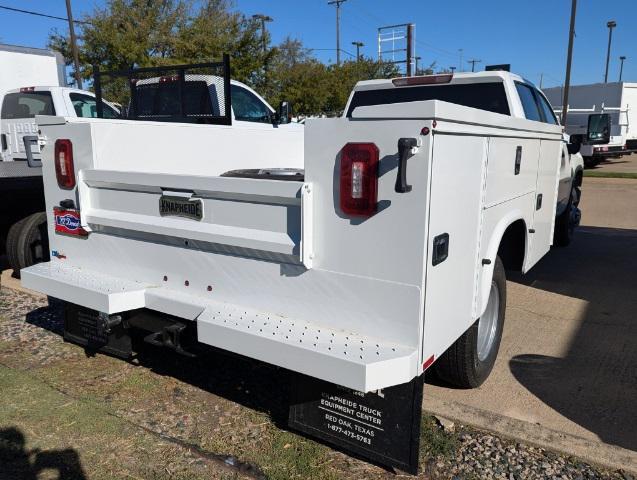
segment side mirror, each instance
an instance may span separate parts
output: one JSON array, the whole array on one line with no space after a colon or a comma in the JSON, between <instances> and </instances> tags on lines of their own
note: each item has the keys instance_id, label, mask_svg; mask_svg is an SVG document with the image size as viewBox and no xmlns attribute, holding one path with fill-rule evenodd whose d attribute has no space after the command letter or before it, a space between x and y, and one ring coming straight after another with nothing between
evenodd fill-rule
<instances>
[{"instance_id":1,"label":"side mirror","mask_svg":"<svg viewBox=\"0 0 637 480\"><path fill-rule=\"evenodd\" d=\"M579 142L575 142L571 143L568 143L567 146L568 153L571 155L577 154L580 151L581 147L581 143Z\"/></svg>"},{"instance_id":2,"label":"side mirror","mask_svg":"<svg viewBox=\"0 0 637 480\"><path fill-rule=\"evenodd\" d=\"M292 110L291 103L287 101L282 101L279 106L278 112L278 116L279 124L286 124L291 123L292 119Z\"/></svg>"},{"instance_id":3,"label":"side mirror","mask_svg":"<svg viewBox=\"0 0 637 480\"><path fill-rule=\"evenodd\" d=\"M591 114L588 119L587 138L587 143L592 145L597 144L606 144L610 142L610 137L611 123L610 114Z\"/></svg>"}]
</instances>

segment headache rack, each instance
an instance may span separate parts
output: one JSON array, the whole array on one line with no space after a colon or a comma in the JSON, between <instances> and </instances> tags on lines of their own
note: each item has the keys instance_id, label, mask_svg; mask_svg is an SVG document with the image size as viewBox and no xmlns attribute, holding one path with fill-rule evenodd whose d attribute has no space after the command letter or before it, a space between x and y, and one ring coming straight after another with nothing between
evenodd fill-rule
<instances>
[{"instance_id":1,"label":"headache rack","mask_svg":"<svg viewBox=\"0 0 637 480\"><path fill-rule=\"evenodd\" d=\"M127 70L101 71L98 65L93 66L94 88L96 99L96 117L101 118L110 118L106 112L105 105L119 109L121 118L133 120L146 120L185 123L199 123L221 125L232 125L231 110L230 67L229 54L223 54L222 61L196 64L135 68ZM158 88L162 86L174 87L168 98L164 97L160 99L162 105L154 105L153 111L146 111L140 103L141 87L153 87ZM189 85L195 82L204 83L207 95L199 100L199 104L193 104Z\"/></svg>"}]
</instances>

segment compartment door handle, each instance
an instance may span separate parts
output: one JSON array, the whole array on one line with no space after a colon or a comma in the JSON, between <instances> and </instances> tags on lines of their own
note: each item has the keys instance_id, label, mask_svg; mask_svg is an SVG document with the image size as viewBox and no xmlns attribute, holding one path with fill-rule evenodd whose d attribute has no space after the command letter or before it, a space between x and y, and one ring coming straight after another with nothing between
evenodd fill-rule
<instances>
[{"instance_id":1,"label":"compartment door handle","mask_svg":"<svg viewBox=\"0 0 637 480\"><path fill-rule=\"evenodd\" d=\"M412 186L407 184L407 162L412 148L417 146L417 138L400 138L398 142L398 153L399 155L398 170L395 187L395 191L398 193L405 193L411 191Z\"/></svg>"},{"instance_id":2,"label":"compartment door handle","mask_svg":"<svg viewBox=\"0 0 637 480\"><path fill-rule=\"evenodd\" d=\"M448 258L449 246L449 233L443 233L435 237L433 241L432 262L432 266L435 266L443 262Z\"/></svg>"}]
</instances>

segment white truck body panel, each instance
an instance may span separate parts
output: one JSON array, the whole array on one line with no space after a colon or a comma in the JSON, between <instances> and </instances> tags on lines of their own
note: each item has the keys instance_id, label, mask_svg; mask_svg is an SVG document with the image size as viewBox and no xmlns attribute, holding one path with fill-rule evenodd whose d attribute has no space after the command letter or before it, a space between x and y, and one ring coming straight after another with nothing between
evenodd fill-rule
<instances>
[{"instance_id":1,"label":"white truck body panel","mask_svg":"<svg viewBox=\"0 0 637 480\"><path fill-rule=\"evenodd\" d=\"M24 286L107 314L145 308L196 321L199 341L364 392L407 382L423 371L423 363L441 355L485 310L499 243L505 229L514 221L524 221L526 241L525 271L550 248L562 142L561 127L435 101L356 108L354 118L316 119L306 122L305 145L283 138L276 142L260 136L257 129L217 137L216 130L224 127L39 117L38 124L48 139L66 138L72 141L78 185L73 191L59 189L55 177L52 144L43 148L43 169L51 249L57 254L50 262L21 270ZM341 148L349 142L374 142L380 151L377 214L365 219L345 216L339 206L339 161ZM76 200L88 238L82 239L56 234L52 207L69 198ZM264 167L305 167L305 182L218 177L227 170ZM202 221L159 215L158 203L162 194L200 198L204 211ZM416 136L419 144L408 161L408 181L414 188L405 194L395 192L397 139ZM450 236L449 258L432 266L432 240L443 232ZM513 166L518 148L522 149L521 173L515 176ZM536 210L538 193L544 198L540 209ZM165 152L178 152L178 159Z\"/></svg>"}]
</instances>

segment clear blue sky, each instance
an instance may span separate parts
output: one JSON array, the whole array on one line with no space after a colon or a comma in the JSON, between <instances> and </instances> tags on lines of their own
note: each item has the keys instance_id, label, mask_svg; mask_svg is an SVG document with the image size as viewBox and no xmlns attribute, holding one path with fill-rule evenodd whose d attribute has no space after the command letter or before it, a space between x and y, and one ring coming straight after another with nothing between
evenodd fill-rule
<instances>
[{"instance_id":1,"label":"clear blue sky","mask_svg":"<svg viewBox=\"0 0 637 480\"><path fill-rule=\"evenodd\" d=\"M376 34L379 26L410 22L416 24L416 49L424 64L435 62L439 67L459 66L458 49L462 48L465 61L472 58L483 60L481 64L511 63L514 70L537 84L544 72L544 86L553 86L563 82L571 0L453 0L437 1L415 0L348 0L341 6L341 48L355 54L351 41L364 41L363 54L377 58ZM607 20L614 19L618 25L614 31L609 80L617 80L620 54L628 57L624 69L624 80L637 81L637 28L633 27L637 14L637 0L579 0L577 18L572 80L576 84L603 81L608 34ZM335 49L335 7L327 5L327 0L236 0L236 8L246 14L265 13L275 20L267 25L276 43L288 35L301 39L307 47L314 48L317 57L325 61L335 61L335 51L323 49ZM0 42L43 48L51 28L67 29L63 22L0 10ZM1 5L44 12L52 15L65 16L65 0L0 0ZM72 0L76 18L105 0ZM470 66L464 61L465 70Z\"/></svg>"}]
</instances>

